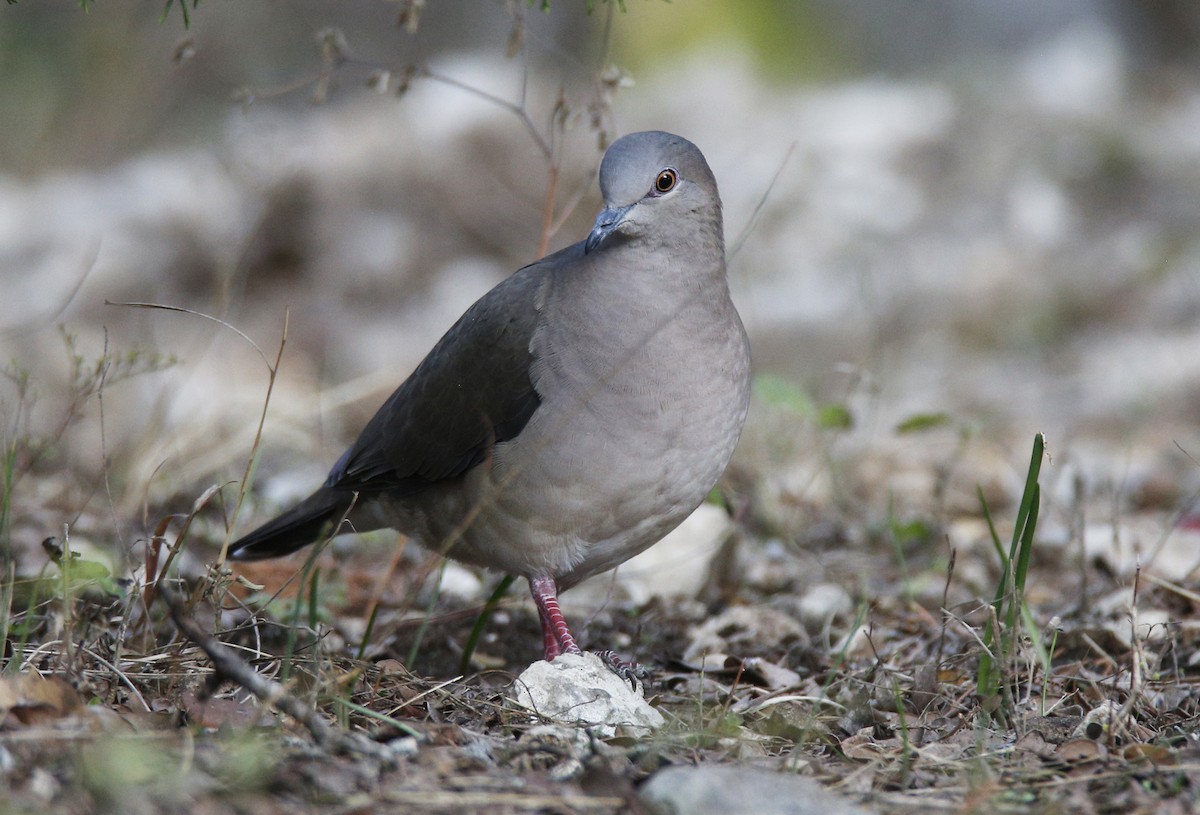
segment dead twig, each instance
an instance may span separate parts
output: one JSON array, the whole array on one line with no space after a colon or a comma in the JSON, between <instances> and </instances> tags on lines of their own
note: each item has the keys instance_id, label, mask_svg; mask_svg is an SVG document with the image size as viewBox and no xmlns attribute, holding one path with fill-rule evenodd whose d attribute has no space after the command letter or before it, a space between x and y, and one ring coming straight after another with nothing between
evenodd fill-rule
<instances>
[{"instance_id":1,"label":"dead twig","mask_svg":"<svg viewBox=\"0 0 1200 815\"><path fill-rule=\"evenodd\" d=\"M283 685L259 674L230 647L202 629L189 615L179 596L164 585L159 585L158 593L168 607L173 621L181 633L203 651L212 663L218 678L234 682L249 691L262 702L293 718L307 729L318 746L328 752L338 754L355 754L375 759L390 765L395 762L395 757L388 748L356 733L348 733L332 727L321 718L316 711L289 694Z\"/></svg>"},{"instance_id":2,"label":"dead twig","mask_svg":"<svg viewBox=\"0 0 1200 815\"><path fill-rule=\"evenodd\" d=\"M269 361L262 349L247 335L238 328L224 320L202 312L182 307L156 303L136 302L115 302L106 300L105 305L168 311L193 315L216 323L235 333L249 344L258 354L268 369L268 385L250 456L247 461L231 517L226 530L226 536L217 560L217 566L223 565L233 538L233 532L247 493L255 461L261 445L262 435L271 398L287 341L290 316L290 308L285 308L281 338L274 362ZM186 526L176 540L176 550L181 546L186 530ZM199 501L206 501L212 494L207 491ZM189 525L192 516L188 516Z\"/></svg>"}]
</instances>

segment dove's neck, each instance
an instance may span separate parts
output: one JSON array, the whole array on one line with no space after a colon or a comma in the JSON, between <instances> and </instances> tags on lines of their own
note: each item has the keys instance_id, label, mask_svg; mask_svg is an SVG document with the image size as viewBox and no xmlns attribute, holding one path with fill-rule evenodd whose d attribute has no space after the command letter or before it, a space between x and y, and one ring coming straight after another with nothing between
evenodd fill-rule
<instances>
[{"instance_id":1,"label":"dove's neck","mask_svg":"<svg viewBox=\"0 0 1200 815\"><path fill-rule=\"evenodd\" d=\"M657 404L664 394L685 398L697 380L693 365L729 367L745 356L745 336L725 279L723 255L710 248L700 252L694 242L683 251L652 253L625 250L625 246L613 247L603 260L584 263L553 279L531 347L537 360L534 381L542 393L544 386L577 391L581 398L601 399L600 390L627 393L637 390Z\"/></svg>"}]
</instances>

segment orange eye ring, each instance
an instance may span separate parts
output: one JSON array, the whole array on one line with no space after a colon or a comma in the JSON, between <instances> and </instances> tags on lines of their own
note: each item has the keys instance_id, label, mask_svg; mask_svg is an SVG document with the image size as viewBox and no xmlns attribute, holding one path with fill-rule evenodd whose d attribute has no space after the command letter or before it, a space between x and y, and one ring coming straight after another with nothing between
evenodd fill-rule
<instances>
[{"instance_id":1,"label":"orange eye ring","mask_svg":"<svg viewBox=\"0 0 1200 815\"><path fill-rule=\"evenodd\" d=\"M678 181L678 173L672 168L668 167L660 171L654 183L654 192L657 194L664 194L672 190L676 185Z\"/></svg>"}]
</instances>

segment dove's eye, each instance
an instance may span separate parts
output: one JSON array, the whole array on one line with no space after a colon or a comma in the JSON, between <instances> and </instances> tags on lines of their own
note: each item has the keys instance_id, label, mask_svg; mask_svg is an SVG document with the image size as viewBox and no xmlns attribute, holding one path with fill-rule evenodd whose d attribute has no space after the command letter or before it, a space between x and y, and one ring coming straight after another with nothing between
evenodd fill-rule
<instances>
[{"instance_id":1,"label":"dove's eye","mask_svg":"<svg viewBox=\"0 0 1200 815\"><path fill-rule=\"evenodd\" d=\"M676 186L678 179L678 174L673 168L666 168L660 171L654 183L653 193L658 194L664 194L670 191Z\"/></svg>"}]
</instances>

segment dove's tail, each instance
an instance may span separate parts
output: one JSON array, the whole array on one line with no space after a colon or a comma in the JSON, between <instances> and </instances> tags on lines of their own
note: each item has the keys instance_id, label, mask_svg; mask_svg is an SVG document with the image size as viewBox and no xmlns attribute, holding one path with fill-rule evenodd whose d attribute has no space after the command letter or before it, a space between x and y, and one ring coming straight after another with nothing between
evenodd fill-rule
<instances>
[{"instance_id":1,"label":"dove's tail","mask_svg":"<svg viewBox=\"0 0 1200 815\"><path fill-rule=\"evenodd\" d=\"M321 488L292 508L231 544L227 555L229 559L242 561L266 559L286 555L334 534L335 528L351 508L354 495Z\"/></svg>"}]
</instances>

